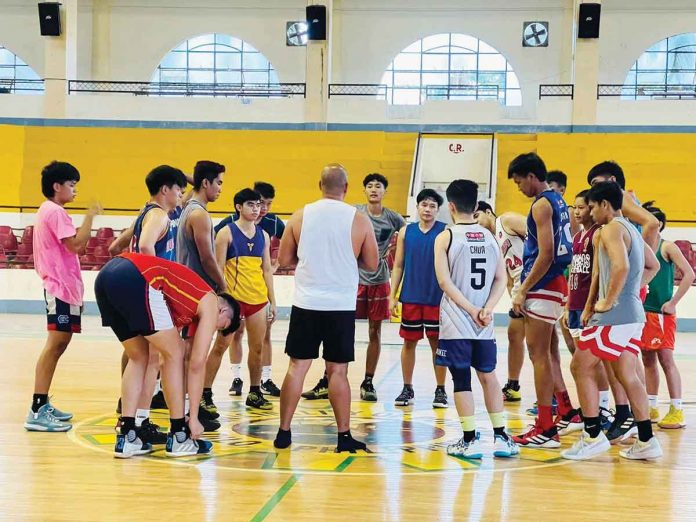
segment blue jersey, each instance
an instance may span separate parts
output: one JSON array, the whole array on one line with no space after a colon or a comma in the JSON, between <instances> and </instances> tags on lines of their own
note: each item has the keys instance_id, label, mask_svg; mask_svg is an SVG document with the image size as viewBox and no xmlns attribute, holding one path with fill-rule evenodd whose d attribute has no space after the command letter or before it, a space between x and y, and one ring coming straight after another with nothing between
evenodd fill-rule
<instances>
[{"instance_id":1,"label":"blue jersey","mask_svg":"<svg viewBox=\"0 0 696 522\"><path fill-rule=\"evenodd\" d=\"M544 198L548 200L552 209L552 227L554 235L553 260L547 272L531 290L535 290L544 287L547 283L563 273L572 260L572 240L568 208L561 195L548 188L536 197L532 206L540 199ZM525 280L529 274L533 265L539 254L536 223L532 217L531 208L527 220L527 236L524 243L523 262L523 270L521 276L521 281Z\"/></svg>"},{"instance_id":2,"label":"blue jersey","mask_svg":"<svg viewBox=\"0 0 696 522\"><path fill-rule=\"evenodd\" d=\"M176 254L175 249L176 243L175 236L172 232L171 221L168 227L167 233L155 243L155 255L156 257L172 261L176 261ZM135 253L140 253L140 247L139 243L144 219L148 212L155 208L162 208L158 205L153 203L148 203L143 209L136 219L134 227L134 231L131 246L131 251Z\"/></svg>"},{"instance_id":3,"label":"blue jersey","mask_svg":"<svg viewBox=\"0 0 696 522\"><path fill-rule=\"evenodd\" d=\"M436 221L428 232L422 233L418 223L412 223L406 226L404 238L403 282L399 300L403 303L416 304L432 306L439 306L443 293L437 281L434 266L434 245L436 237L447 227L444 223Z\"/></svg>"},{"instance_id":4,"label":"blue jersey","mask_svg":"<svg viewBox=\"0 0 696 522\"><path fill-rule=\"evenodd\" d=\"M170 225L170 234L172 235L174 242L174 250L176 254L176 243L179 225L180 219L183 209L181 206L177 206L169 213ZM174 255L174 260L176 260L176 255Z\"/></svg>"}]
</instances>

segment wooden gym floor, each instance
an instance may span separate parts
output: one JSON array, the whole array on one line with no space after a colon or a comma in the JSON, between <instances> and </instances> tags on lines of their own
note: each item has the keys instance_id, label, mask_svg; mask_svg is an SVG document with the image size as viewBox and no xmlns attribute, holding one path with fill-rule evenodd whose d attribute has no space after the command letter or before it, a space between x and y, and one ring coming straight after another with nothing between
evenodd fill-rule
<instances>
[{"instance_id":1,"label":"wooden gym floor","mask_svg":"<svg viewBox=\"0 0 696 522\"><path fill-rule=\"evenodd\" d=\"M30 401L34 366L45 336L43 316L0 315L0 388L3 392L0 420L0 518L15 520L123 520L148 518L190 520L506 520L696 520L696 428L657 432L666 456L655 462L628 462L619 457L617 448L591 462L575 463L561 459L557 450L523 450L519 459L505 460L485 456L481 463L470 463L446 456L444 446L461 435L453 403L448 410L433 410L430 405L435 384L427 347L419 349L415 383L416 406L400 409L391 403L401 389L400 346L396 325L385 325L383 350L376 382L380 400L377 404L353 403L352 431L358 437L367 440L372 453L359 455L334 454L335 432L329 401L301 402L293 425L294 449L276 452L271 445L278 425L277 411L251 414L245 411L242 398L227 397L231 374L226 358L214 389L224 426L210 438L216 443L212 457L168 460L161 449L150 456L122 461L112 458L116 400L119 394L120 345L110 331L100 327L97 317L84 318L84 334L76 336L58 368L52 391L54 404L75 414L75 427L67 434L27 433L22 426ZM676 356L684 379L687 423L696 420L696 334L679 334ZM534 420L523 412L534 401L530 365L526 360L522 378L523 402L507 407L510 430L518 431ZM282 348L288 322L282 320L274 328L274 381L280 385L287 365ZM362 375L367 334L365 324L358 324L357 360L349 370L355 400ZM498 329L500 381L506 377L505 329ZM489 442L493 436L475 384L483 438ZM308 376L306 387L313 386L323 370L317 361ZM569 356L564 352L564 366L572 396L576 396L568 370ZM665 384L660 393L662 414L667 410ZM152 416L166 426L165 411ZM573 435L562 440L564 449L578 437Z\"/></svg>"}]
</instances>

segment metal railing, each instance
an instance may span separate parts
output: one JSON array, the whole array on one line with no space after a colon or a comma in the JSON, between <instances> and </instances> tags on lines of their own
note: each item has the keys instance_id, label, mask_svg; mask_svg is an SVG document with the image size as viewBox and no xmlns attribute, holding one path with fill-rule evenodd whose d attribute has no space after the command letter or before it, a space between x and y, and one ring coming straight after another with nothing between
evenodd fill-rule
<instances>
[{"instance_id":1,"label":"metal railing","mask_svg":"<svg viewBox=\"0 0 696 522\"><path fill-rule=\"evenodd\" d=\"M574 84L540 84L539 87L539 99L550 97L561 97L573 99L574 97Z\"/></svg>"},{"instance_id":2,"label":"metal railing","mask_svg":"<svg viewBox=\"0 0 696 522\"><path fill-rule=\"evenodd\" d=\"M499 99L500 86L496 85L427 85L425 88L425 100L435 100L439 99L454 100L491 99L495 100Z\"/></svg>"},{"instance_id":3,"label":"metal railing","mask_svg":"<svg viewBox=\"0 0 696 522\"><path fill-rule=\"evenodd\" d=\"M0 79L0 94L28 93L37 92L44 92L44 80L40 79L31 80L17 79Z\"/></svg>"},{"instance_id":4,"label":"metal railing","mask_svg":"<svg viewBox=\"0 0 696 522\"><path fill-rule=\"evenodd\" d=\"M619 97L623 99L683 99L696 99L696 85L662 84L629 85L619 84L599 84L597 87L597 98L614 97Z\"/></svg>"},{"instance_id":5,"label":"metal railing","mask_svg":"<svg viewBox=\"0 0 696 522\"><path fill-rule=\"evenodd\" d=\"M340 83L338 84L329 84L328 95L329 99L333 96L374 96L380 98L385 98L387 91L387 84L354 84Z\"/></svg>"},{"instance_id":6,"label":"metal railing","mask_svg":"<svg viewBox=\"0 0 696 522\"><path fill-rule=\"evenodd\" d=\"M68 85L68 93L117 93L150 96L191 96L214 97L253 97L272 98L302 96L306 97L306 83L285 83L269 84L247 83L238 84L228 83L189 83L155 82L98 81L69 80Z\"/></svg>"}]
</instances>

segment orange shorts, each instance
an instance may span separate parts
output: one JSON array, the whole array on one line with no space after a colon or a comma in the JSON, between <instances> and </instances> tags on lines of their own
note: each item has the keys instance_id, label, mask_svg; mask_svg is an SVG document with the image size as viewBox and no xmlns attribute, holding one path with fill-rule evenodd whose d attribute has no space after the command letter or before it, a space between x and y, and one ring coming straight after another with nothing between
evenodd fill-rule
<instances>
[{"instance_id":1,"label":"orange shorts","mask_svg":"<svg viewBox=\"0 0 696 522\"><path fill-rule=\"evenodd\" d=\"M675 345L676 323L676 316L650 312L646 312L646 320L641 339L641 349L647 351L665 349L674 350Z\"/></svg>"}]
</instances>

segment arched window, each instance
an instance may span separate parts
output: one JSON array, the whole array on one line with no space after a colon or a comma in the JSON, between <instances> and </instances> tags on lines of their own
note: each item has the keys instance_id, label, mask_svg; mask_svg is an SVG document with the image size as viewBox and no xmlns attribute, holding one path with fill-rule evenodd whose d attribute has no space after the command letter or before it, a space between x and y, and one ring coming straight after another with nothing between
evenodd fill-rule
<instances>
[{"instance_id":1,"label":"arched window","mask_svg":"<svg viewBox=\"0 0 696 522\"><path fill-rule=\"evenodd\" d=\"M41 80L37 73L16 55L4 46L0 45L0 89L5 89L8 91L44 92L43 84L39 83L23 82L23 80Z\"/></svg>"},{"instance_id":2,"label":"arched window","mask_svg":"<svg viewBox=\"0 0 696 522\"><path fill-rule=\"evenodd\" d=\"M419 104L428 99L446 99L457 100L498 99L506 105L521 105L521 94L519 81L507 59L494 48L475 37L463 34L445 33L426 37L410 45L400 52L389 65L380 82L387 85L387 101L393 104Z\"/></svg>"},{"instance_id":3,"label":"arched window","mask_svg":"<svg viewBox=\"0 0 696 522\"><path fill-rule=\"evenodd\" d=\"M662 40L652 46L643 53L633 65L625 79L622 98L646 99L682 96L690 91L692 98L695 94L696 82L696 33L683 33Z\"/></svg>"},{"instance_id":4,"label":"arched window","mask_svg":"<svg viewBox=\"0 0 696 522\"><path fill-rule=\"evenodd\" d=\"M206 34L189 39L170 51L162 60L154 73L151 81L197 84L278 84L277 74L267 58L250 44L238 38L222 34Z\"/></svg>"}]
</instances>

